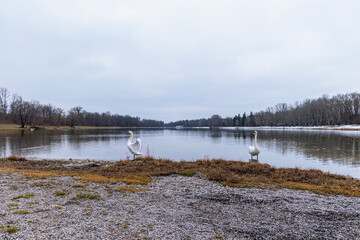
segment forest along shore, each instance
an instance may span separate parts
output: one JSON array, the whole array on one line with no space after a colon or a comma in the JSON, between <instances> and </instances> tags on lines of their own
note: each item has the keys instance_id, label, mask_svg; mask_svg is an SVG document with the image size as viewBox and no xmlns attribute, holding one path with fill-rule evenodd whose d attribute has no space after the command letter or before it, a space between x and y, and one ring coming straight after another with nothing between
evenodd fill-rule
<instances>
[{"instance_id":1,"label":"forest along shore","mask_svg":"<svg viewBox=\"0 0 360 240\"><path fill-rule=\"evenodd\" d=\"M232 127L279 126L319 126L319 127L327 125L331 126L349 124L360 124L360 93L356 92L336 95L331 97L326 95L316 99L307 99L302 102L297 102L293 104L280 103L272 107L268 107L264 110L257 112L250 111L248 116L245 111L242 116L238 113L233 117L225 117L215 114L208 118L180 120L166 123L160 120L144 119L137 117L126 115L113 114L109 112L89 112L80 106L76 106L67 111L49 104L42 104L37 101L27 101L17 94L12 94L5 88L0 86L0 123L20 124L23 129L26 126L38 127L39 126L62 126L72 128L76 126L91 126L106 127L110 126L125 127L174 127L178 126L191 127L212 127L217 128L221 126Z\"/></svg>"},{"instance_id":2,"label":"forest along shore","mask_svg":"<svg viewBox=\"0 0 360 240\"><path fill-rule=\"evenodd\" d=\"M354 125L356 124L352 125L346 125L322 126L267 126L247 127L219 127L219 129L226 130L251 130L255 129L274 130L336 130L355 131L359 131L360 129L360 125Z\"/></svg>"},{"instance_id":3,"label":"forest along shore","mask_svg":"<svg viewBox=\"0 0 360 240\"><path fill-rule=\"evenodd\" d=\"M349 131L360 131L360 125L351 125L315 126L257 126L251 127L247 126L245 127L238 126L240 127L188 127L182 126L181 129L207 129L230 130L253 130L257 129L266 130L326 130ZM66 126L40 126L35 129L56 130L79 130L102 129L176 129L176 127L120 127L112 126L114 127L109 126L105 127L89 126L76 126L72 127ZM21 128L21 125L11 124L0 124L0 130L29 130L32 128L29 126L25 126L25 128Z\"/></svg>"},{"instance_id":4,"label":"forest along shore","mask_svg":"<svg viewBox=\"0 0 360 240\"><path fill-rule=\"evenodd\" d=\"M292 190L269 184L258 185L247 183L241 188L230 187L222 182L212 179L217 175L221 178L222 174L216 174L210 170L206 174L195 171L181 169L167 160L145 159L134 161L121 161L116 163L104 162L69 161L31 161L20 158L0 159L0 198L0 239L27 239L31 238L42 239L85 239L238 239L360 239L360 198L331 195L321 195L306 191ZM210 168L220 166L221 160L200 162L205 173L207 164ZM251 175L251 168L261 164L246 163L247 173L231 164L229 168L236 168L244 175ZM336 180L353 181L354 186L360 184L358 180L335 175ZM174 167L180 174L169 174L168 166ZM120 169L124 169L133 175L124 175ZM151 171L154 175L162 173L169 176L152 176ZM227 171L224 165L222 171Z\"/></svg>"}]
</instances>

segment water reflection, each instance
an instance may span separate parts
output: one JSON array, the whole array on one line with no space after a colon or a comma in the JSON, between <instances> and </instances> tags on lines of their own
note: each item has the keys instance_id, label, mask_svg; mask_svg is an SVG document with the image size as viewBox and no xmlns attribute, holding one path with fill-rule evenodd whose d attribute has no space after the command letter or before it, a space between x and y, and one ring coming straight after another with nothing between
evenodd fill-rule
<instances>
[{"instance_id":1,"label":"water reflection","mask_svg":"<svg viewBox=\"0 0 360 240\"><path fill-rule=\"evenodd\" d=\"M317 159L324 162L328 162L329 160L348 165L353 165L360 166L360 157L359 152L360 134L349 136L343 133L326 131L261 131L261 143L263 147L274 150L283 154L284 155L294 152L298 155L302 155L312 159Z\"/></svg>"},{"instance_id":2,"label":"water reflection","mask_svg":"<svg viewBox=\"0 0 360 240\"><path fill-rule=\"evenodd\" d=\"M258 143L261 150L259 157L259 162L266 162L276 166L296 166L306 168L317 168L360 177L360 132L319 131L281 130L258 130ZM48 131L44 130L30 131L0 131L0 156L5 157L13 154L27 157L53 159L65 159L72 158L83 159L116 160L123 159L130 156L126 147L126 142L129 137L128 130L113 129L108 130ZM142 151L156 157L169 158L177 161L182 160L191 161L206 157L249 161L248 146L254 142L253 130L246 131L204 130L177 130L149 129L143 130L133 129L135 137L141 137L143 145Z\"/></svg>"}]
</instances>

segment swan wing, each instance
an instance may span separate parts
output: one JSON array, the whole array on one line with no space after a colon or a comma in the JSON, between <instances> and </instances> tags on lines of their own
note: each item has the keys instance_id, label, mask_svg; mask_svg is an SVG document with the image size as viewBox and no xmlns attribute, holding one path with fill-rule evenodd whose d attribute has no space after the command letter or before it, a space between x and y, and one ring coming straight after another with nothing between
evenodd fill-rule
<instances>
[{"instance_id":1,"label":"swan wing","mask_svg":"<svg viewBox=\"0 0 360 240\"><path fill-rule=\"evenodd\" d=\"M136 153L133 148L132 145L133 144L129 141L128 140L127 146L129 151L133 154L135 154Z\"/></svg>"},{"instance_id":2,"label":"swan wing","mask_svg":"<svg viewBox=\"0 0 360 240\"><path fill-rule=\"evenodd\" d=\"M135 152L140 153L141 147L141 142L140 138L137 138L135 142L136 143L133 143L131 144L132 148Z\"/></svg>"},{"instance_id":3,"label":"swan wing","mask_svg":"<svg viewBox=\"0 0 360 240\"><path fill-rule=\"evenodd\" d=\"M254 146L249 146L248 150L249 148L249 153L255 152L254 151Z\"/></svg>"},{"instance_id":4,"label":"swan wing","mask_svg":"<svg viewBox=\"0 0 360 240\"><path fill-rule=\"evenodd\" d=\"M256 146L249 146L249 153L252 155L258 155L260 153L260 149Z\"/></svg>"}]
</instances>

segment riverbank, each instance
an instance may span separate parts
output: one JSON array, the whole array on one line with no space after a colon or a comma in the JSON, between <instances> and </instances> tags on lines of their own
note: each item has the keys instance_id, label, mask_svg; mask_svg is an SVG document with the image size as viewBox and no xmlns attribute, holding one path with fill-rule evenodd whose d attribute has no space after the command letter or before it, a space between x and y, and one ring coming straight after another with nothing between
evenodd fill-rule
<instances>
[{"instance_id":1,"label":"riverbank","mask_svg":"<svg viewBox=\"0 0 360 240\"><path fill-rule=\"evenodd\" d=\"M81 182L79 176L61 176L27 175L6 171L0 173L0 219L0 239L359 239L360 198L329 195L325 196L302 191L298 191L275 187L269 187L261 189L251 188L232 188L215 181L210 181L204 174L194 174L191 178L174 174L167 176L154 177L147 185L139 184L127 184L123 182L109 183L91 182ZM75 162L75 169L100 168L89 163L82 166ZM58 162L54 168L60 167Z\"/></svg>"},{"instance_id":2,"label":"riverbank","mask_svg":"<svg viewBox=\"0 0 360 240\"><path fill-rule=\"evenodd\" d=\"M313 170L290 169L274 168L266 164L218 160L201 160L194 162L174 162L166 159L140 158L134 161L126 160L116 162L96 161L32 160L13 156L0 159L0 229L0 238L5 239L143 239L306 239L355 239L360 237L360 231L358 227L360 223L360 180ZM309 191L293 190L301 189Z\"/></svg>"},{"instance_id":3,"label":"riverbank","mask_svg":"<svg viewBox=\"0 0 360 240\"><path fill-rule=\"evenodd\" d=\"M214 128L206 127L183 127L179 130L188 129L196 129L207 130L211 129L226 130L260 130L258 129L265 130L323 130L346 131L360 131L360 125L336 125L332 126L267 126L245 127L212 127ZM68 126L40 126L36 129L55 130L80 130L103 129L177 129L174 127L114 127L110 126L106 127L92 126L76 126L72 127ZM20 125L12 124L0 124L0 130L31 130L30 126L26 126L22 129Z\"/></svg>"},{"instance_id":4,"label":"riverbank","mask_svg":"<svg viewBox=\"0 0 360 240\"><path fill-rule=\"evenodd\" d=\"M360 131L360 125L335 125L333 126L265 126L245 127L215 127L215 129L224 130L275 130L323 130L344 131ZM200 127L196 129L211 129L208 127Z\"/></svg>"},{"instance_id":5,"label":"riverbank","mask_svg":"<svg viewBox=\"0 0 360 240\"><path fill-rule=\"evenodd\" d=\"M47 130L84 130L103 129L165 129L162 127L120 127L110 126L106 127L94 126L76 126L72 127L68 126L39 126L34 128L36 130L40 129ZM0 130L31 130L31 126L26 126L23 128L21 128L21 125L11 124L0 124Z\"/></svg>"},{"instance_id":6,"label":"riverbank","mask_svg":"<svg viewBox=\"0 0 360 240\"><path fill-rule=\"evenodd\" d=\"M165 176L176 174L187 176L192 176L198 173L204 174L209 180L218 182L225 186L248 188L285 188L303 190L308 190L320 194L332 194L357 197L360 197L360 180L355 178L323 172L315 169L310 169L306 170L297 168L277 168L273 167L268 164L263 164L256 161L250 162L246 162L217 159L207 159L190 162L185 161L177 162L166 159L157 159L150 157L139 158L135 161L129 160L122 160L117 162L81 160L76 161L70 160L30 160L13 156L0 159L0 171L15 171L23 174L29 177L68 176L78 175L81 181L89 181L105 183L112 183L121 182L141 184L147 185L150 182L152 177Z\"/></svg>"}]
</instances>

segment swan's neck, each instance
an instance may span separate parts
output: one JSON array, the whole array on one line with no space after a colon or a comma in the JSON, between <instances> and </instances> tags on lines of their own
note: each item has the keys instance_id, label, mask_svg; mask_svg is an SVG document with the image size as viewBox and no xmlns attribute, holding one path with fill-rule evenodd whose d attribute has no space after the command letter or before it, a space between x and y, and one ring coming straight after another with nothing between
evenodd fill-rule
<instances>
[{"instance_id":1,"label":"swan's neck","mask_svg":"<svg viewBox=\"0 0 360 240\"><path fill-rule=\"evenodd\" d=\"M129 142L131 142L133 138L133 134L134 133L130 132L130 137L128 141Z\"/></svg>"},{"instance_id":2,"label":"swan's neck","mask_svg":"<svg viewBox=\"0 0 360 240\"><path fill-rule=\"evenodd\" d=\"M255 134L255 136L254 145L257 146L257 134Z\"/></svg>"}]
</instances>

